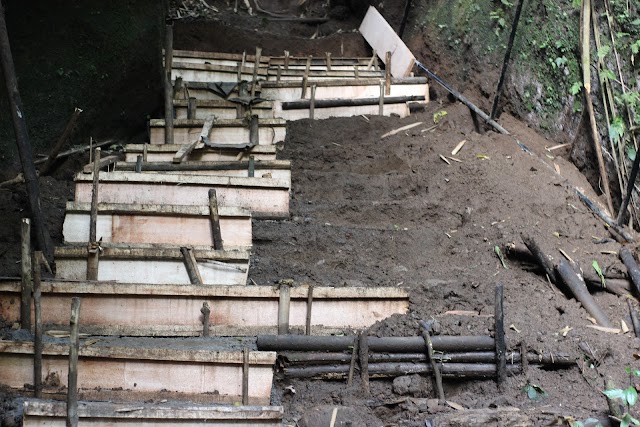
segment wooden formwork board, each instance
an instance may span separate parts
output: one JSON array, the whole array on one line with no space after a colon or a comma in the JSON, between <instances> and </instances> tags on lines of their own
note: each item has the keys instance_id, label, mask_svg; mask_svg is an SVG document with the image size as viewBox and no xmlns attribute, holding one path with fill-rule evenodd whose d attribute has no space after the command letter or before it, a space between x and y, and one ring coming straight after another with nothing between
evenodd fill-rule
<instances>
[{"instance_id":1,"label":"wooden formwork board","mask_svg":"<svg viewBox=\"0 0 640 427\"><path fill-rule=\"evenodd\" d=\"M183 285L191 283L184 259L179 247L163 245L124 245L101 243L97 281L133 282L149 284L162 283ZM210 247L193 246L196 263L204 285L245 285L249 267L249 253L244 250L213 251ZM56 247L54 253L56 265L56 278L66 280L85 280L87 276L87 263L88 253L86 245Z\"/></svg>"},{"instance_id":2,"label":"wooden formwork board","mask_svg":"<svg viewBox=\"0 0 640 427\"><path fill-rule=\"evenodd\" d=\"M372 48L376 51L382 62L386 64L386 52L390 52L391 56L391 75L397 78L407 77L411 73L416 61L414 56L398 35L374 6L370 6L359 28L359 31Z\"/></svg>"},{"instance_id":3,"label":"wooden formwork board","mask_svg":"<svg viewBox=\"0 0 640 427\"><path fill-rule=\"evenodd\" d=\"M210 393L212 402L234 403L242 400L243 351L227 351L204 348L190 348L188 344L177 342L175 346L157 347L136 345L130 341L123 345L103 339L90 345L81 345L78 354L78 388L81 393L88 393L94 396L110 397L110 391L126 392L128 399L135 399L135 393L151 393L165 391L175 393L175 398L181 400L197 394ZM33 384L33 343L26 341L0 341L0 383L14 389L22 389L27 384ZM249 356L249 404L268 404L270 399L275 352L250 351ZM42 360L43 384L47 385L47 378L57 378L61 387L66 387L68 367L68 344L44 343ZM45 388L45 392L53 391Z\"/></svg>"},{"instance_id":4,"label":"wooden formwork board","mask_svg":"<svg viewBox=\"0 0 640 427\"><path fill-rule=\"evenodd\" d=\"M218 119L236 119L244 117L238 117L239 111L241 116L248 115L256 115L261 119L265 119L274 118L273 113L273 103L268 101L258 103L253 105L250 110L244 109L239 110L240 104L235 103L225 100L196 100L195 107L196 105L195 118L197 119L204 120L213 114ZM188 101L181 99L175 99L174 104L177 119L187 119L187 111Z\"/></svg>"},{"instance_id":5,"label":"wooden formwork board","mask_svg":"<svg viewBox=\"0 0 640 427\"><path fill-rule=\"evenodd\" d=\"M141 173L148 174L159 173L187 175L197 175L229 177L249 177L249 168L246 166L249 162L245 160L236 162L239 167L223 167L216 168L216 163L224 163L222 162L183 162L179 164L164 162L153 162L143 163ZM254 177L263 178L271 178L283 181L290 182L291 178L290 161L254 161ZM117 162L116 169L120 171L134 171L136 166L135 162ZM266 163L272 163L277 164L271 167ZM280 164L286 164L286 168L279 165ZM225 166L229 165L229 162L224 162Z\"/></svg>"},{"instance_id":6,"label":"wooden formwork board","mask_svg":"<svg viewBox=\"0 0 640 427\"><path fill-rule=\"evenodd\" d=\"M243 58L243 54L238 54L218 52L192 51L186 50L180 50L174 49L172 58L176 61L188 62L186 60L192 60L199 63L215 63L215 61L228 61L241 62ZM245 64L250 65L255 64L255 56L251 54L245 54ZM270 60L270 56L260 55L260 64L268 64ZM164 59L164 48L163 51L162 49Z\"/></svg>"},{"instance_id":7,"label":"wooden formwork board","mask_svg":"<svg viewBox=\"0 0 640 427\"><path fill-rule=\"evenodd\" d=\"M332 57L331 60L332 65L353 66L355 65L366 66L370 63L371 59L370 57ZM310 57L288 56L288 63L290 67L305 66ZM284 67L285 63L285 56L272 56L269 60L269 66L272 67L280 65ZM326 56L319 56L317 57L311 57L311 66L327 66Z\"/></svg>"},{"instance_id":8,"label":"wooden formwork board","mask_svg":"<svg viewBox=\"0 0 640 427\"><path fill-rule=\"evenodd\" d=\"M249 128L244 120L233 119L231 120L216 120L209 135L211 142L218 144L227 144L232 145L243 144L248 144L250 140L250 133ZM286 121L279 119L263 119L259 120L258 141L258 145L273 145L278 143L284 141L286 134ZM204 120L198 119L189 120L189 119L174 120L174 144L188 144L199 139L204 125ZM164 140L165 124L164 119L151 119L149 123L150 129L150 144L163 144Z\"/></svg>"},{"instance_id":9,"label":"wooden formwork board","mask_svg":"<svg viewBox=\"0 0 640 427\"><path fill-rule=\"evenodd\" d=\"M80 401L78 405L79 427L101 426L134 427L138 426L147 427L165 426L198 427L202 426L215 427L280 427L282 422L283 410L282 406L220 406L168 403L120 404L108 402L102 402ZM29 399L23 403L23 427L65 427L67 412L66 403L62 402Z\"/></svg>"},{"instance_id":10,"label":"wooden formwork board","mask_svg":"<svg viewBox=\"0 0 640 427\"><path fill-rule=\"evenodd\" d=\"M379 115L379 105L365 105L363 106L348 106L325 108L314 108L314 119L325 119L333 117L348 117L360 115ZM310 118L310 109L282 110L282 102L276 102L274 116L288 120L297 120ZM407 103L401 104L385 104L383 110L383 115L388 116L393 115L397 115L402 118L410 115L410 109Z\"/></svg>"},{"instance_id":11,"label":"wooden formwork board","mask_svg":"<svg viewBox=\"0 0 640 427\"><path fill-rule=\"evenodd\" d=\"M171 74L174 81L178 78L182 78L183 81L200 82L238 82L238 66L229 66L188 63L174 63ZM253 81L253 71L254 67L242 67L242 80L249 81ZM267 68L258 67L257 78L263 80L267 78Z\"/></svg>"},{"instance_id":12,"label":"wooden formwork board","mask_svg":"<svg viewBox=\"0 0 640 427\"><path fill-rule=\"evenodd\" d=\"M101 174L98 189L98 203L157 204L199 206L209 206L209 189L215 189L219 207L237 207L249 209L253 217L262 218L287 218L289 214L289 194L290 182L268 178L257 178L205 176L186 176L174 174L150 174L130 172L111 172ZM75 202L90 203L92 198L92 174L81 174L76 175Z\"/></svg>"},{"instance_id":13,"label":"wooden formwork board","mask_svg":"<svg viewBox=\"0 0 640 427\"><path fill-rule=\"evenodd\" d=\"M252 155L256 161L262 160L267 161L276 159L277 146L269 145L258 145L246 150L233 148L226 149L212 148L207 147L200 149L195 149L187 155L184 161L232 161L237 159L240 153L245 161ZM125 162L135 162L138 156L144 156L146 146L147 162L172 162L173 158L183 145L179 144L129 144L125 146Z\"/></svg>"},{"instance_id":14,"label":"wooden formwork board","mask_svg":"<svg viewBox=\"0 0 640 427\"><path fill-rule=\"evenodd\" d=\"M100 335L157 336L199 336L202 332L202 316L200 310L206 301L211 309L210 330L213 335L234 336L269 334L277 333L279 288L269 286L209 286L156 284L152 285L115 283L44 281L42 285L42 322L57 330L68 327L67 313L72 296L80 296L82 300L82 310L80 316L80 329L85 332ZM312 335L322 335L369 327L374 323L395 314L405 314L408 309L408 295L406 290L397 288L348 288L314 287L311 315ZM0 316L10 323L19 321L20 282L5 282L0 284ZM291 288L290 323L292 330L305 331L309 286Z\"/></svg>"},{"instance_id":15,"label":"wooden formwork board","mask_svg":"<svg viewBox=\"0 0 640 427\"><path fill-rule=\"evenodd\" d=\"M305 69L290 69L286 70L268 70L267 76L267 80L271 81L275 81L279 75L281 80L291 80L301 82L304 76L307 75L309 80L338 80L362 78L365 79L371 79L375 78L380 79L384 79L384 72L368 70L370 71L363 70L365 71L358 70L357 76L354 69L346 70L333 70L329 71L323 70L309 70L308 74Z\"/></svg>"},{"instance_id":16,"label":"wooden formwork board","mask_svg":"<svg viewBox=\"0 0 640 427\"><path fill-rule=\"evenodd\" d=\"M99 204L96 231L97 239L107 243L144 243L213 246L209 206L180 206L125 204ZM249 210L232 207L219 208L221 234L225 248L250 248L252 244L252 231L251 216ZM68 202L63 227L63 236L66 243L89 242L90 203L80 203Z\"/></svg>"},{"instance_id":17,"label":"wooden formwork board","mask_svg":"<svg viewBox=\"0 0 640 427\"><path fill-rule=\"evenodd\" d=\"M309 99L312 85L316 85L315 99L335 99L380 98L380 80L372 79L363 80L333 81L326 81L308 82L304 99ZM297 82L262 82L260 96L265 99L285 102L298 100L302 98L302 85ZM384 95L393 97L402 96L424 96L428 100L428 85L425 79L414 78L394 81L390 88L390 93Z\"/></svg>"}]
</instances>

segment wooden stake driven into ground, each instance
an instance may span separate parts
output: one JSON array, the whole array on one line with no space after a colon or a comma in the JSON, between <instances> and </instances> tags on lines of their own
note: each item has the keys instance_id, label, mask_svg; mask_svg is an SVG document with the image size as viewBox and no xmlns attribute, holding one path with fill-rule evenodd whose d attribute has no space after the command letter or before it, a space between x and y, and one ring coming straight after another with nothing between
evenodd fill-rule
<instances>
[{"instance_id":1,"label":"wooden stake driven into ground","mask_svg":"<svg viewBox=\"0 0 640 427\"><path fill-rule=\"evenodd\" d=\"M35 235L37 249L42 251L49 261L53 261L53 245L48 231L45 224L40 204L40 192L38 179L33 160L32 149L29 140L23 106L19 92L15 69L11 52L6 24L4 6L0 0L0 60L5 80L18 151L24 176Z\"/></svg>"},{"instance_id":2,"label":"wooden stake driven into ground","mask_svg":"<svg viewBox=\"0 0 640 427\"><path fill-rule=\"evenodd\" d=\"M31 327L31 303L32 281L32 262L31 239L31 231L30 220L27 218L23 218L21 226L21 308L20 315L21 328L30 331Z\"/></svg>"},{"instance_id":3,"label":"wooden stake driven into ground","mask_svg":"<svg viewBox=\"0 0 640 427\"><path fill-rule=\"evenodd\" d=\"M78 372L79 332L79 322L80 298L73 296L71 308L70 327L69 350L68 388L67 395L67 427L78 427Z\"/></svg>"},{"instance_id":4,"label":"wooden stake driven into ground","mask_svg":"<svg viewBox=\"0 0 640 427\"><path fill-rule=\"evenodd\" d=\"M100 247L97 241L97 226L99 191L99 183L100 161L101 149L96 147L94 159L91 208L88 245L87 272L86 276L87 280L98 280L98 270L100 251Z\"/></svg>"},{"instance_id":5,"label":"wooden stake driven into ground","mask_svg":"<svg viewBox=\"0 0 640 427\"><path fill-rule=\"evenodd\" d=\"M35 322L34 339L34 392L36 398L42 398L42 355L43 351L42 332L41 288L41 266L40 262L42 258L42 251L34 251L32 260L34 284L33 289L34 313Z\"/></svg>"},{"instance_id":6,"label":"wooden stake driven into ground","mask_svg":"<svg viewBox=\"0 0 640 427\"><path fill-rule=\"evenodd\" d=\"M165 66L164 70L165 76L164 94L165 108L165 144L173 144L173 105L174 91L171 77L173 58L173 24L165 25Z\"/></svg>"}]
</instances>

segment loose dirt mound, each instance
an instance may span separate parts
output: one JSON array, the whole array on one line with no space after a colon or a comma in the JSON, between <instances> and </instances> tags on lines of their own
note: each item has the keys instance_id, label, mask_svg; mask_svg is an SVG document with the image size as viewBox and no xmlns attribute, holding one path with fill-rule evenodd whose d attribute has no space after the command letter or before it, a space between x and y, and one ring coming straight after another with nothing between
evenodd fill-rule
<instances>
[{"instance_id":1,"label":"loose dirt mound","mask_svg":"<svg viewBox=\"0 0 640 427\"><path fill-rule=\"evenodd\" d=\"M529 369L527 374L509 378L507 388L499 393L493 381L445 382L446 397L469 408L510 405L522 408L544 408L551 413L538 416L547 422L559 415L582 417L606 414L607 404L601 393L604 375L611 375L621 387L629 382L623 368L631 365L639 341L629 335L615 335L593 331L582 306L551 287L535 267L508 259L504 269L493 249L515 242L522 246L520 233L532 234L557 262L560 248L587 270L594 259L609 271L625 270L615 255L601 253L619 248L616 243L597 244L593 241L610 235L576 197L571 186L589 187L571 165L559 158L553 159L563 176L535 155L525 151L512 138L490 132L482 135L475 132L467 108L459 104L431 104L427 112L404 119L372 117L339 118L322 121L301 120L290 124L281 156L293 161L292 219L285 222L254 222L255 246L251 276L258 284L272 284L280 279L293 279L298 283L344 286L401 286L411 289L411 308L408 316L395 316L374 327L372 333L385 336L418 336L418 319L437 318L445 335L481 335L493 332L493 314L495 284L505 284L505 321L510 349L524 341L537 352L568 352L579 357L586 343L602 364L595 370L587 364L567 370ZM289 417L296 418L313 404L361 405L365 411L387 423L424 419L443 408L412 410L410 401L370 409L371 403L395 399L391 381L373 381L372 396L367 398L341 383L285 381L277 385L280 393L290 384L299 392L282 396ZM601 292L595 298L614 324L619 325L621 319L630 325L625 299ZM533 151L543 152L546 140L507 116L502 122ZM522 390L528 382L541 386L549 396L538 403L529 400ZM382 133L420 120L424 124L381 140ZM433 397L428 380L414 397ZM462 139L467 141L455 160L450 159L452 150ZM433 130L436 111L447 111L447 117ZM473 311L480 316L444 315L451 310ZM562 328L573 328L563 337Z\"/></svg>"}]
</instances>

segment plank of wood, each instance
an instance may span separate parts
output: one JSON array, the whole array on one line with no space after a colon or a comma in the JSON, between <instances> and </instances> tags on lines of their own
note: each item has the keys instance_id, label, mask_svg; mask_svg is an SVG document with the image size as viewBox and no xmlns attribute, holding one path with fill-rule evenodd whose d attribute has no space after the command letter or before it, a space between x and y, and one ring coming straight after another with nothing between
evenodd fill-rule
<instances>
[{"instance_id":1,"label":"plank of wood","mask_svg":"<svg viewBox=\"0 0 640 427\"><path fill-rule=\"evenodd\" d=\"M283 415L283 408L279 406L261 406L255 407L183 404L169 403L160 404L154 403L150 404L146 403L133 405L129 403L91 402L82 402L78 409L79 417L85 419L95 418L99 419L108 418L127 420L131 419L143 421L147 419L154 420L160 419L175 422L189 422L197 419L200 426L203 421L224 420L234 421L239 420L280 420ZM64 417L66 413L66 406L64 402L54 401L45 401L29 399L24 402L23 409L25 426L32 426L31 422L37 422L31 417Z\"/></svg>"},{"instance_id":2,"label":"plank of wood","mask_svg":"<svg viewBox=\"0 0 640 427\"><path fill-rule=\"evenodd\" d=\"M178 151L176 153L173 158L173 163L181 163L193 150L200 141L196 140L192 142L191 143L182 145ZM146 165L145 166L145 170L147 170Z\"/></svg>"},{"instance_id":3,"label":"plank of wood","mask_svg":"<svg viewBox=\"0 0 640 427\"><path fill-rule=\"evenodd\" d=\"M121 214L136 213L154 215L207 216L210 208L203 206L156 205L150 204L118 204L100 203L98 206L101 214ZM235 207L219 207L219 212L222 217L229 217L250 218L250 212L246 209ZM90 209L90 205L86 203L67 202L65 209L67 213L87 213Z\"/></svg>"},{"instance_id":4,"label":"plank of wood","mask_svg":"<svg viewBox=\"0 0 640 427\"><path fill-rule=\"evenodd\" d=\"M404 43L374 6L370 6L360 26L359 31L372 48L376 50L381 60L386 64L386 52L391 52L391 73L395 78L400 78L409 76L415 64L415 57Z\"/></svg>"},{"instance_id":5,"label":"plank of wood","mask_svg":"<svg viewBox=\"0 0 640 427\"><path fill-rule=\"evenodd\" d=\"M147 336L159 335L180 336L201 334L202 326L200 307L206 301L211 309L211 330L212 334L254 335L258 333L273 333L277 332L279 291L276 287L236 286L198 286L192 285L107 283L54 281L42 283L43 322L57 329L64 329L68 321L65 314L72 296L77 295L83 298L83 313L81 330L102 335L121 334ZM374 323L396 313L406 313L408 309L408 296L405 290L394 288L362 288L357 290L348 288L315 287L313 293L313 333L323 335L350 328L357 329L368 327ZM304 332L307 320L309 286L291 288L289 323L291 329ZM18 309L9 303L17 294L19 288L4 283L0 289L0 314L8 321L18 316Z\"/></svg>"},{"instance_id":6,"label":"plank of wood","mask_svg":"<svg viewBox=\"0 0 640 427\"><path fill-rule=\"evenodd\" d=\"M155 244L128 244L102 243L102 257L106 259L119 259L130 260L135 259L152 260L182 260L182 254L180 250L180 246ZM238 261L244 261L248 260L250 255L248 251L242 250L212 250L206 246L193 246L195 257L199 260ZM88 249L86 245L78 244L79 245L60 246L56 247L54 252L55 258L86 258Z\"/></svg>"},{"instance_id":7,"label":"plank of wood","mask_svg":"<svg viewBox=\"0 0 640 427\"><path fill-rule=\"evenodd\" d=\"M174 50L173 53L174 58L194 58L199 59L222 60L243 61L243 54L239 54L216 52L195 51L185 50ZM246 59L248 66L255 61L255 57L252 55L247 55L244 58ZM271 57L262 55L260 58L260 63L268 63Z\"/></svg>"},{"instance_id":8,"label":"plank of wood","mask_svg":"<svg viewBox=\"0 0 640 427\"><path fill-rule=\"evenodd\" d=\"M113 164L117 162L119 158L119 156L115 155L110 156L104 157L99 160L99 168L101 169L105 167ZM83 171L85 173L92 173L94 165L94 161L84 166Z\"/></svg>"}]
</instances>

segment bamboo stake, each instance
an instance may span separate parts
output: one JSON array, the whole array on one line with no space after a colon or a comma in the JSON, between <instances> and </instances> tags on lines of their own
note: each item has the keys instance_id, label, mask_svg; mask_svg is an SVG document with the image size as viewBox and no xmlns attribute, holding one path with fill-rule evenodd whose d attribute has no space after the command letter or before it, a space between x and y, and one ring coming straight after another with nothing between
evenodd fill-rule
<instances>
[{"instance_id":1,"label":"bamboo stake","mask_svg":"<svg viewBox=\"0 0 640 427\"><path fill-rule=\"evenodd\" d=\"M251 97L254 98L255 96L257 84L258 72L259 67L260 63L260 58L262 50L262 48L258 47L256 47L253 75L251 93Z\"/></svg>"},{"instance_id":2,"label":"bamboo stake","mask_svg":"<svg viewBox=\"0 0 640 427\"><path fill-rule=\"evenodd\" d=\"M32 262L31 239L31 227L29 218L23 218L21 224L21 300L20 313L21 329L31 331L31 304L32 282Z\"/></svg>"},{"instance_id":3,"label":"bamboo stake","mask_svg":"<svg viewBox=\"0 0 640 427\"><path fill-rule=\"evenodd\" d=\"M254 177L255 175L255 157L254 155L250 155L249 157L248 168L248 177Z\"/></svg>"},{"instance_id":4,"label":"bamboo stake","mask_svg":"<svg viewBox=\"0 0 640 427\"><path fill-rule=\"evenodd\" d=\"M100 147L95 149L93 168L92 193L88 247L87 270L86 276L87 280L98 280L98 275L100 248L97 239L97 219L98 215L99 185L100 159L101 151Z\"/></svg>"},{"instance_id":5,"label":"bamboo stake","mask_svg":"<svg viewBox=\"0 0 640 427\"><path fill-rule=\"evenodd\" d=\"M46 175L50 170L58 154L64 145L66 143L74 128L82 110L78 108L75 108L62 134L51 151L44 165L40 169L40 175Z\"/></svg>"},{"instance_id":6,"label":"bamboo stake","mask_svg":"<svg viewBox=\"0 0 640 427\"><path fill-rule=\"evenodd\" d=\"M386 53L385 68L385 95L390 95L391 81L391 52L387 51Z\"/></svg>"},{"instance_id":7,"label":"bamboo stake","mask_svg":"<svg viewBox=\"0 0 640 427\"><path fill-rule=\"evenodd\" d=\"M524 244L534 257L538 264L542 267L544 271L552 282L557 284L557 278L555 273L555 269L551 260L541 249L537 243L532 237L522 233L521 238Z\"/></svg>"},{"instance_id":8,"label":"bamboo stake","mask_svg":"<svg viewBox=\"0 0 640 427\"><path fill-rule=\"evenodd\" d=\"M347 383L347 387L350 387L352 385L355 368L357 357L359 353L359 338L356 334L353 338L353 348L352 348L350 364L348 374Z\"/></svg>"},{"instance_id":9,"label":"bamboo stake","mask_svg":"<svg viewBox=\"0 0 640 427\"><path fill-rule=\"evenodd\" d=\"M173 132L173 106L174 90L171 77L172 73L173 51L173 24L165 25L165 65L164 70L165 76L164 93L165 109L164 113L165 119L165 144L173 144L174 137Z\"/></svg>"},{"instance_id":10,"label":"bamboo stake","mask_svg":"<svg viewBox=\"0 0 640 427\"><path fill-rule=\"evenodd\" d=\"M307 336L311 335L311 328L312 312L313 296L314 286L310 285L308 289L307 302L305 333Z\"/></svg>"},{"instance_id":11,"label":"bamboo stake","mask_svg":"<svg viewBox=\"0 0 640 427\"><path fill-rule=\"evenodd\" d=\"M78 389L78 384L77 379L78 373L77 369L79 346L79 322L80 298L74 296L72 299L70 325L69 363L68 376L67 411L67 427L77 427L78 423L78 397L77 393Z\"/></svg>"},{"instance_id":12,"label":"bamboo stake","mask_svg":"<svg viewBox=\"0 0 640 427\"><path fill-rule=\"evenodd\" d=\"M242 376L243 374L242 383L242 405L249 405L249 349L245 346L243 349L243 367Z\"/></svg>"},{"instance_id":13,"label":"bamboo stake","mask_svg":"<svg viewBox=\"0 0 640 427\"><path fill-rule=\"evenodd\" d=\"M290 285L284 283L279 285L279 294L278 317L278 335L284 335L289 334L289 327L290 305Z\"/></svg>"},{"instance_id":14,"label":"bamboo stake","mask_svg":"<svg viewBox=\"0 0 640 427\"><path fill-rule=\"evenodd\" d=\"M224 243L221 234L220 221L216 191L215 189L209 189L208 195L209 195L210 220L211 224L212 239L214 244L214 249L219 250L224 250Z\"/></svg>"},{"instance_id":15,"label":"bamboo stake","mask_svg":"<svg viewBox=\"0 0 640 427\"><path fill-rule=\"evenodd\" d=\"M379 106L379 115L382 116L384 115L384 104L385 88L385 84L382 80L380 83L380 87Z\"/></svg>"},{"instance_id":16,"label":"bamboo stake","mask_svg":"<svg viewBox=\"0 0 640 427\"><path fill-rule=\"evenodd\" d=\"M311 86L310 100L309 113L309 117L312 121L314 119L315 107L316 88L315 84Z\"/></svg>"},{"instance_id":17,"label":"bamboo stake","mask_svg":"<svg viewBox=\"0 0 640 427\"><path fill-rule=\"evenodd\" d=\"M504 311L503 307L504 301L504 288L502 284L498 284L495 289L495 315L494 313L495 324L496 359L497 381L499 390L503 389L507 374L506 365L506 346L504 326Z\"/></svg>"},{"instance_id":18,"label":"bamboo stake","mask_svg":"<svg viewBox=\"0 0 640 427\"><path fill-rule=\"evenodd\" d=\"M36 398L42 398L42 355L43 351L42 332L41 288L41 268L40 261L43 257L42 252L36 250L33 254L32 266L33 264L33 276L34 280L33 287L34 313L35 324L34 337L34 390Z\"/></svg>"},{"instance_id":19,"label":"bamboo stake","mask_svg":"<svg viewBox=\"0 0 640 427\"><path fill-rule=\"evenodd\" d=\"M135 172L137 173L141 173L142 171L143 156L142 155L138 155L136 159Z\"/></svg>"},{"instance_id":20,"label":"bamboo stake","mask_svg":"<svg viewBox=\"0 0 640 427\"><path fill-rule=\"evenodd\" d=\"M190 119L196 119L197 109L196 98L194 97L189 97L188 101L187 110L187 118Z\"/></svg>"},{"instance_id":21,"label":"bamboo stake","mask_svg":"<svg viewBox=\"0 0 640 427\"><path fill-rule=\"evenodd\" d=\"M360 333L359 342L359 357L361 378L362 388L363 393L367 396L371 395L370 394L369 373L369 355L368 330L366 329Z\"/></svg>"},{"instance_id":22,"label":"bamboo stake","mask_svg":"<svg viewBox=\"0 0 640 427\"><path fill-rule=\"evenodd\" d=\"M204 302L202 308L201 307L201 312L203 315L203 337L209 337L210 329L210 313L211 311L209 306L207 302Z\"/></svg>"},{"instance_id":23,"label":"bamboo stake","mask_svg":"<svg viewBox=\"0 0 640 427\"><path fill-rule=\"evenodd\" d=\"M186 247L181 247L180 250L183 256L184 262L185 267L191 283L192 284L202 285L203 281L198 267L197 262L192 250Z\"/></svg>"},{"instance_id":24,"label":"bamboo stake","mask_svg":"<svg viewBox=\"0 0 640 427\"><path fill-rule=\"evenodd\" d=\"M636 338L640 338L640 320L631 300L632 299L627 299L628 309L629 307L630 315Z\"/></svg>"},{"instance_id":25,"label":"bamboo stake","mask_svg":"<svg viewBox=\"0 0 640 427\"><path fill-rule=\"evenodd\" d=\"M423 328L422 335L425 342L426 352L427 358L431 365L432 370L434 374L436 384L436 388L438 395L439 400L443 402L445 401L445 396L443 388L442 379L441 373L437 362L434 357L433 346L429 332L430 327L425 322L421 321L420 324Z\"/></svg>"},{"instance_id":26,"label":"bamboo stake","mask_svg":"<svg viewBox=\"0 0 640 427\"><path fill-rule=\"evenodd\" d=\"M622 247L619 252L619 256L622 261L626 267L635 289L636 294L640 294L640 268L636 262L634 257L631 251L626 247Z\"/></svg>"},{"instance_id":27,"label":"bamboo stake","mask_svg":"<svg viewBox=\"0 0 640 427\"><path fill-rule=\"evenodd\" d=\"M25 182L33 223L36 245L37 249L43 251L49 261L53 261L53 244L46 226L40 203L40 193L39 182L33 160L33 155L28 133L24 111L18 87L14 64L11 52L5 17L4 6L0 0L0 63L5 80L17 146Z\"/></svg>"}]
</instances>

